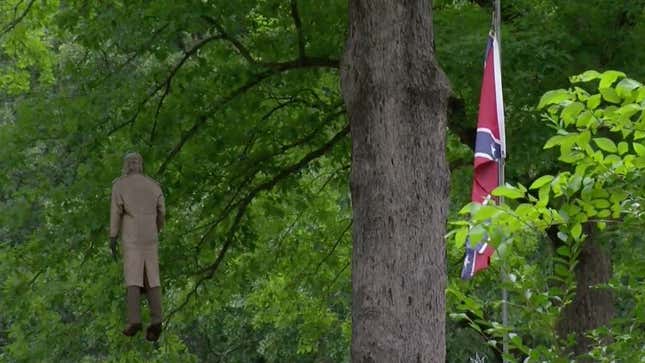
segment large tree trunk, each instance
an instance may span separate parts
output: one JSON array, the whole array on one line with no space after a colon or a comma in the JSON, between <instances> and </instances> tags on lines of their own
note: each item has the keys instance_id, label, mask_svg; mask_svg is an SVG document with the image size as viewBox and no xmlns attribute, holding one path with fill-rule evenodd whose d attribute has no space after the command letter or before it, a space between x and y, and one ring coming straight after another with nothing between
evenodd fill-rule
<instances>
[{"instance_id":1,"label":"large tree trunk","mask_svg":"<svg viewBox=\"0 0 645 363\"><path fill-rule=\"evenodd\" d=\"M445 158L445 140L447 103L449 84L436 62L433 47L431 5L429 0L351 0L349 6L349 36L341 70L341 86L351 124L352 146L351 186L353 209L353 238L352 279L353 295L352 362L445 362L445 295L446 276L444 235L448 201L449 175Z\"/></svg>"},{"instance_id":2,"label":"large tree trunk","mask_svg":"<svg viewBox=\"0 0 645 363\"><path fill-rule=\"evenodd\" d=\"M572 352L577 356L588 352L590 340L584 336L588 331L608 324L615 314L614 298L610 290L603 288L598 288L593 286L607 283L611 277L612 271L610 255L593 239L597 238L593 233L592 226L588 223L585 227L585 233L589 236L583 244L578 263L575 270L576 280L576 294L573 302L564 309L558 323L557 330L560 337L565 338L571 334L575 335L575 344L572 348Z\"/></svg>"}]
</instances>

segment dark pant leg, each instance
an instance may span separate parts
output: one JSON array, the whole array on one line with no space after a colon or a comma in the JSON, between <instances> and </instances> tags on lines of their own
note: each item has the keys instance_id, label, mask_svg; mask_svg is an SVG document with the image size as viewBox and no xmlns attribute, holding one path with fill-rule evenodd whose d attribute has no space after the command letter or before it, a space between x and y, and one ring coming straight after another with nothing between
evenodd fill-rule
<instances>
[{"instance_id":1,"label":"dark pant leg","mask_svg":"<svg viewBox=\"0 0 645 363\"><path fill-rule=\"evenodd\" d=\"M153 288L148 288L147 293L147 297L150 309L151 317L151 324L157 324L161 323L163 318L162 315L161 292L161 287L155 287Z\"/></svg>"},{"instance_id":2,"label":"dark pant leg","mask_svg":"<svg viewBox=\"0 0 645 363\"><path fill-rule=\"evenodd\" d=\"M140 310L140 286L128 286L126 290L127 315L128 323L133 324L141 323Z\"/></svg>"},{"instance_id":3,"label":"dark pant leg","mask_svg":"<svg viewBox=\"0 0 645 363\"><path fill-rule=\"evenodd\" d=\"M161 293L161 287L150 288L147 276L147 272L144 266L144 285L149 306L151 320L151 324L157 324L162 322L162 316Z\"/></svg>"}]
</instances>

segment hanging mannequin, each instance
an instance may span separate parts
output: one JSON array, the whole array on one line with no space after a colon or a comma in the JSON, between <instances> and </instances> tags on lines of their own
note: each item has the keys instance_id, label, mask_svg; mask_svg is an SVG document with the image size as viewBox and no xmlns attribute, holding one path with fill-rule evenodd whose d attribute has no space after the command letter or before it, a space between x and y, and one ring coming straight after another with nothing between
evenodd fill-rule
<instances>
[{"instance_id":1,"label":"hanging mannequin","mask_svg":"<svg viewBox=\"0 0 645 363\"><path fill-rule=\"evenodd\" d=\"M158 250L158 234L164 225L165 212L164 197L160 185L154 180L143 174L143 160L141 155L137 153L129 153L124 158L122 176L113 182L111 202L110 225L110 244L113 255L116 259L116 251L117 239L121 235L126 292L128 324L122 333L127 336L134 336L142 327L140 313L140 296L143 290L147 296L151 314L151 323L147 329L146 339L150 341L157 341L162 331L161 291L159 273Z\"/></svg>"}]
</instances>

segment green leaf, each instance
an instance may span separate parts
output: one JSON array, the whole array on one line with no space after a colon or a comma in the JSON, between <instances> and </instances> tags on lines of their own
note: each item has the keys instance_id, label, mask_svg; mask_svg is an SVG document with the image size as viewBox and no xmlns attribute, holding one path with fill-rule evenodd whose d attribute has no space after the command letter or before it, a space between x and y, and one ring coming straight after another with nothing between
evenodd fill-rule
<instances>
[{"instance_id":1,"label":"green leaf","mask_svg":"<svg viewBox=\"0 0 645 363\"><path fill-rule=\"evenodd\" d=\"M528 348L523 343L521 337L512 333L510 334L509 334L511 345L523 352L525 354L529 354L530 352Z\"/></svg>"},{"instance_id":2,"label":"green leaf","mask_svg":"<svg viewBox=\"0 0 645 363\"><path fill-rule=\"evenodd\" d=\"M645 156L645 146L642 144L634 142L632 145L635 151L638 156Z\"/></svg>"},{"instance_id":3,"label":"green leaf","mask_svg":"<svg viewBox=\"0 0 645 363\"><path fill-rule=\"evenodd\" d=\"M576 123L576 118L584 108L583 104L579 102L572 102L563 109L561 114L561 118L565 123L565 125L570 125Z\"/></svg>"},{"instance_id":4,"label":"green leaf","mask_svg":"<svg viewBox=\"0 0 645 363\"><path fill-rule=\"evenodd\" d=\"M449 221L448 223L449 225L462 226L468 226L471 224L467 221L459 220L461 221ZM456 231L451 231L451 233L454 233Z\"/></svg>"},{"instance_id":5,"label":"green leaf","mask_svg":"<svg viewBox=\"0 0 645 363\"><path fill-rule=\"evenodd\" d=\"M608 200L604 199L595 199L597 200L593 200L592 203L595 208L601 209L605 208L609 208L610 204L610 203Z\"/></svg>"},{"instance_id":6,"label":"green leaf","mask_svg":"<svg viewBox=\"0 0 645 363\"><path fill-rule=\"evenodd\" d=\"M570 164L573 164L585 158L584 154L578 151L574 151L561 155L559 158L560 161Z\"/></svg>"},{"instance_id":7,"label":"green leaf","mask_svg":"<svg viewBox=\"0 0 645 363\"><path fill-rule=\"evenodd\" d=\"M545 144L543 148L546 149L548 149L558 145L560 145L560 143L566 138L562 135L556 135L552 137L545 143Z\"/></svg>"},{"instance_id":8,"label":"green leaf","mask_svg":"<svg viewBox=\"0 0 645 363\"><path fill-rule=\"evenodd\" d=\"M600 73L594 70L589 70L582 73L583 74L576 75L571 77L570 80L572 83L585 82L586 82L597 79L601 77Z\"/></svg>"},{"instance_id":9,"label":"green leaf","mask_svg":"<svg viewBox=\"0 0 645 363\"><path fill-rule=\"evenodd\" d=\"M597 215L597 217L602 218L606 218L610 216L611 215L611 211L607 209L602 209L604 210L599 211Z\"/></svg>"},{"instance_id":10,"label":"green leaf","mask_svg":"<svg viewBox=\"0 0 645 363\"><path fill-rule=\"evenodd\" d=\"M601 199L605 199L609 197L609 192L599 187L593 189L592 196L595 198Z\"/></svg>"},{"instance_id":11,"label":"green leaf","mask_svg":"<svg viewBox=\"0 0 645 363\"><path fill-rule=\"evenodd\" d=\"M529 218L530 215L534 214L535 210L533 204L527 203L521 203L523 204L519 204L515 210L515 214L519 217L524 219Z\"/></svg>"},{"instance_id":12,"label":"green leaf","mask_svg":"<svg viewBox=\"0 0 645 363\"><path fill-rule=\"evenodd\" d=\"M500 212L498 208L496 206L490 205L484 205L475 212L473 216L473 220L478 221L484 221L489 219L495 214Z\"/></svg>"},{"instance_id":13,"label":"green leaf","mask_svg":"<svg viewBox=\"0 0 645 363\"><path fill-rule=\"evenodd\" d=\"M602 74L600 78L600 83L598 87L599 89L608 88L612 86L612 85L619 77L622 78L626 76L623 72L615 71L611 70L603 73Z\"/></svg>"},{"instance_id":14,"label":"green leaf","mask_svg":"<svg viewBox=\"0 0 645 363\"><path fill-rule=\"evenodd\" d=\"M570 249L566 246L559 246L556 251L559 255L567 257L571 256L570 255Z\"/></svg>"},{"instance_id":15,"label":"green leaf","mask_svg":"<svg viewBox=\"0 0 645 363\"><path fill-rule=\"evenodd\" d=\"M591 132L588 130L584 130L586 131L581 132L578 137L576 141L576 144L581 147L584 148L588 145L591 139Z\"/></svg>"},{"instance_id":16,"label":"green leaf","mask_svg":"<svg viewBox=\"0 0 645 363\"><path fill-rule=\"evenodd\" d=\"M548 183L550 183L554 178L553 176L549 175L544 175L533 182L529 188L530 189L537 189Z\"/></svg>"},{"instance_id":17,"label":"green leaf","mask_svg":"<svg viewBox=\"0 0 645 363\"><path fill-rule=\"evenodd\" d=\"M565 277L570 276L570 273L566 267L565 267L561 264L556 264L554 267L555 272L558 276Z\"/></svg>"},{"instance_id":18,"label":"green leaf","mask_svg":"<svg viewBox=\"0 0 645 363\"><path fill-rule=\"evenodd\" d=\"M618 191L613 191L610 195L609 200L613 203L619 203L623 201L627 196L627 194L625 191L621 190L616 190Z\"/></svg>"},{"instance_id":19,"label":"green leaf","mask_svg":"<svg viewBox=\"0 0 645 363\"><path fill-rule=\"evenodd\" d=\"M475 205L474 203L469 203L467 204L459 210L458 214L462 215L471 213Z\"/></svg>"},{"instance_id":20,"label":"green leaf","mask_svg":"<svg viewBox=\"0 0 645 363\"><path fill-rule=\"evenodd\" d=\"M601 88L600 91L601 94L604 99L609 102L619 104L621 101L621 99L613 88Z\"/></svg>"},{"instance_id":21,"label":"green leaf","mask_svg":"<svg viewBox=\"0 0 645 363\"><path fill-rule=\"evenodd\" d=\"M517 199L525 197L525 193L518 189L508 185L503 185L505 186L500 186L494 189L491 194L494 196L503 197L510 199Z\"/></svg>"},{"instance_id":22,"label":"green leaf","mask_svg":"<svg viewBox=\"0 0 645 363\"><path fill-rule=\"evenodd\" d=\"M633 165L637 168L641 169L645 169L645 156L641 156L633 160Z\"/></svg>"},{"instance_id":23,"label":"green leaf","mask_svg":"<svg viewBox=\"0 0 645 363\"><path fill-rule=\"evenodd\" d=\"M556 297L556 296L560 297L560 296L564 295L564 293L562 289L557 287L553 287L548 290L549 295L553 296L551 297Z\"/></svg>"},{"instance_id":24,"label":"green leaf","mask_svg":"<svg viewBox=\"0 0 645 363\"><path fill-rule=\"evenodd\" d=\"M468 234L470 238L470 242L474 244L475 244L483 240L486 235L486 232L485 228L481 225L476 225L468 231Z\"/></svg>"},{"instance_id":25,"label":"green leaf","mask_svg":"<svg viewBox=\"0 0 645 363\"><path fill-rule=\"evenodd\" d=\"M450 313L449 316L450 318L458 321L467 320L469 321L471 319L464 313Z\"/></svg>"},{"instance_id":26,"label":"green leaf","mask_svg":"<svg viewBox=\"0 0 645 363\"><path fill-rule=\"evenodd\" d=\"M550 197L550 189L551 189L549 184L546 184L539 188L539 190L538 195L539 199L536 205L539 206L546 207L548 204Z\"/></svg>"},{"instance_id":27,"label":"green leaf","mask_svg":"<svg viewBox=\"0 0 645 363\"><path fill-rule=\"evenodd\" d=\"M582 228L581 224L577 223L571 229L571 235L575 240L579 240L581 236L582 232Z\"/></svg>"},{"instance_id":28,"label":"green leaf","mask_svg":"<svg viewBox=\"0 0 645 363\"><path fill-rule=\"evenodd\" d=\"M454 242L455 240L455 244L458 248L462 248L464 246L466 239L468 235L468 228L461 228L456 231Z\"/></svg>"},{"instance_id":29,"label":"green leaf","mask_svg":"<svg viewBox=\"0 0 645 363\"><path fill-rule=\"evenodd\" d=\"M582 178L580 175L576 175L569 179L567 187L567 190L571 193L577 192L579 190L582 183Z\"/></svg>"},{"instance_id":30,"label":"green leaf","mask_svg":"<svg viewBox=\"0 0 645 363\"><path fill-rule=\"evenodd\" d=\"M616 110L616 113L623 117L622 118L626 120L636 113L642 110L642 109L643 108L636 104L631 103L626 105L625 105Z\"/></svg>"},{"instance_id":31,"label":"green leaf","mask_svg":"<svg viewBox=\"0 0 645 363\"><path fill-rule=\"evenodd\" d=\"M563 101L572 100L575 98L568 90L562 89L557 89L559 90L554 90L546 92L541 98L537 108L542 110L546 106L554 104L561 104Z\"/></svg>"},{"instance_id":32,"label":"green leaf","mask_svg":"<svg viewBox=\"0 0 645 363\"><path fill-rule=\"evenodd\" d=\"M628 152L629 148L628 144L626 142L620 141L617 148L618 149L618 153L621 155L623 155Z\"/></svg>"},{"instance_id":33,"label":"green leaf","mask_svg":"<svg viewBox=\"0 0 645 363\"><path fill-rule=\"evenodd\" d=\"M591 110L593 110L597 108L600 104L602 99L601 96L601 94L597 94L590 96L587 100L587 108Z\"/></svg>"},{"instance_id":34,"label":"green leaf","mask_svg":"<svg viewBox=\"0 0 645 363\"><path fill-rule=\"evenodd\" d=\"M643 85L639 82L629 78L625 78L618 82L618 83L615 88L616 88L617 92L623 97L625 97L635 89Z\"/></svg>"},{"instance_id":35,"label":"green leaf","mask_svg":"<svg viewBox=\"0 0 645 363\"><path fill-rule=\"evenodd\" d=\"M578 100L583 101L585 101L590 95L585 89L576 86L575 88L574 86L574 92Z\"/></svg>"},{"instance_id":36,"label":"green leaf","mask_svg":"<svg viewBox=\"0 0 645 363\"><path fill-rule=\"evenodd\" d=\"M622 159L617 155L608 155L604 160L603 162L604 164L612 166L614 168L618 167L621 163L622 165Z\"/></svg>"},{"instance_id":37,"label":"green leaf","mask_svg":"<svg viewBox=\"0 0 645 363\"><path fill-rule=\"evenodd\" d=\"M593 118L593 114L590 110L585 110L579 115L576 121L576 127L580 129L589 128L592 124L591 122Z\"/></svg>"},{"instance_id":38,"label":"green leaf","mask_svg":"<svg viewBox=\"0 0 645 363\"><path fill-rule=\"evenodd\" d=\"M593 140L599 148L605 151L614 153L618 150L615 144L611 139L601 137L599 138L593 138Z\"/></svg>"}]
</instances>

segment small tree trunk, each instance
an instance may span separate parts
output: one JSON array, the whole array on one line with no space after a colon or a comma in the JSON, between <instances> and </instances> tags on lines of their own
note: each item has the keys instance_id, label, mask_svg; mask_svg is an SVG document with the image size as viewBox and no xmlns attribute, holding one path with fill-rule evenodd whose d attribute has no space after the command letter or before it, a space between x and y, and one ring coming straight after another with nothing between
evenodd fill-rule
<instances>
[{"instance_id":1,"label":"small tree trunk","mask_svg":"<svg viewBox=\"0 0 645 363\"><path fill-rule=\"evenodd\" d=\"M591 225L586 225L585 232L589 237L583 244L578 263L575 270L576 278L576 294L572 303L564 309L557 326L558 335L563 339L573 333L575 337L575 344L572 348L572 352L576 355L586 354L590 349L590 340L584 336L588 331L608 324L615 315L614 299L611 291L604 288L597 288L593 286L607 283L611 277L612 269L610 256L595 239Z\"/></svg>"},{"instance_id":2,"label":"small tree trunk","mask_svg":"<svg viewBox=\"0 0 645 363\"><path fill-rule=\"evenodd\" d=\"M445 295L446 275L444 234L448 205L449 174L445 157L445 136L449 85L434 56L431 17L431 5L429 0L351 0L349 6L349 36L341 71L341 85L350 120L352 139L352 161L351 184L353 211L353 235L352 280L353 293L352 362L375 362L445 362Z\"/></svg>"}]
</instances>

